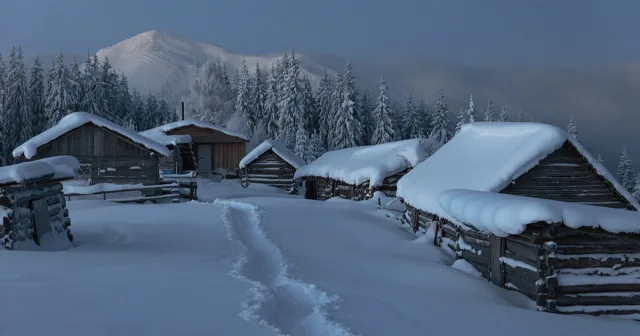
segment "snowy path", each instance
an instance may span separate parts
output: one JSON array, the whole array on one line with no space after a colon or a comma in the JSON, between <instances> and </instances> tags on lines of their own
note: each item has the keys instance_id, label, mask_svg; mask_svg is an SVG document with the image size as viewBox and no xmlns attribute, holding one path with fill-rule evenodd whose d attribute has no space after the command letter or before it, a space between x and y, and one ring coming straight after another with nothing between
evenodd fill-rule
<instances>
[{"instance_id":1,"label":"snowy path","mask_svg":"<svg viewBox=\"0 0 640 336\"><path fill-rule=\"evenodd\" d=\"M306 335L313 336L352 335L345 328L327 319L325 308L336 300L313 285L289 278L285 260L279 248L267 238L260 226L260 217L258 208L251 204L234 201L219 200L214 203L223 206L223 220L228 231L230 239L236 240L243 246L245 253L239 260L232 274L236 277L252 284L253 297L241 304L245 310L242 315L245 319L264 326L278 335Z\"/></svg>"}]
</instances>

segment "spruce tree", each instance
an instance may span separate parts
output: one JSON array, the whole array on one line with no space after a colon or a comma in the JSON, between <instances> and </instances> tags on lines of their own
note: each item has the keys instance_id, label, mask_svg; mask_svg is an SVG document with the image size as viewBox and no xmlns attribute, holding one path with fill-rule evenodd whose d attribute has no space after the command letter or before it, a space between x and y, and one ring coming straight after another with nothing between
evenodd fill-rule
<instances>
[{"instance_id":1,"label":"spruce tree","mask_svg":"<svg viewBox=\"0 0 640 336\"><path fill-rule=\"evenodd\" d=\"M373 130L375 126L373 119L373 111L375 108L375 102L372 97L369 89L367 87L361 96L360 105L361 114L362 130L362 138L360 142L361 145L369 145L373 134Z\"/></svg>"},{"instance_id":2,"label":"spruce tree","mask_svg":"<svg viewBox=\"0 0 640 336\"><path fill-rule=\"evenodd\" d=\"M640 173L636 173L638 174L635 174L634 184L633 182L632 196L636 201L640 202Z\"/></svg>"},{"instance_id":3,"label":"spruce tree","mask_svg":"<svg viewBox=\"0 0 640 336\"><path fill-rule=\"evenodd\" d=\"M133 88L131 96L131 107L129 111L128 117L126 119L125 125L129 125L130 129L134 129L138 131L144 131L150 128L146 128L147 124L147 120L145 117L145 103L142 97L139 92Z\"/></svg>"},{"instance_id":4,"label":"spruce tree","mask_svg":"<svg viewBox=\"0 0 640 336\"><path fill-rule=\"evenodd\" d=\"M278 104L278 98L277 85L275 77L275 67L272 67L271 72L267 78L267 87L265 105L264 118L264 122L266 130L267 138L272 139L276 139L278 134L278 121L279 117Z\"/></svg>"},{"instance_id":5,"label":"spruce tree","mask_svg":"<svg viewBox=\"0 0 640 336\"><path fill-rule=\"evenodd\" d=\"M309 151L309 137L307 132L301 120L297 128L295 140L294 153L306 163L309 163L307 155Z\"/></svg>"},{"instance_id":6,"label":"spruce tree","mask_svg":"<svg viewBox=\"0 0 640 336\"><path fill-rule=\"evenodd\" d=\"M174 109L173 109L169 106L168 101L164 98L160 98L158 108L158 113L161 117L160 125L158 125L158 126L174 122L178 119Z\"/></svg>"},{"instance_id":7,"label":"spruce tree","mask_svg":"<svg viewBox=\"0 0 640 336\"><path fill-rule=\"evenodd\" d=\"M266 84L264 78L264 74L260 67L260 63L257 60L255 67L255 73L252 81L251 82L251 101L250 105L256 122L265 121L265 116Z\"/></svg>"},{"instance_id":8,"label":"spruce tree","mask_svg":"<svg viewBox=\"0 0 640 336\"><path fill-rule=\"evenodd\" d=\"M567 131L571 137L572 136L575 140L579 141L577 127L576 122L575 115L572 113L570 117L569 123L567 126Z\"/></svg>"},{"instance_id":9,"label":"spruce tree","mask_svg":"<svg viewBox=\"0 0 640 336\"><path fill-rule=\"evenodd\" d=\"M467 123L466 117L467 119L468 115L467 111L461 109L457 117L457 121L455 130L455 134L458 134L461 130L463 124Z\"/></svg>"},{"instance_id":10,"label":"spruce tree","mask_svg":"<svg viewBox=\"0 0 640 336\"><path fill-rule=\"evenodd\" d=\"M278 127L279 132L278 139L289 148L294 148L297 141L296 139L298 134L297 129L304 126L304 121L306 117L306 112L304 109L304 96L299 75L300 73L299 62L295 57L295 53L292 52L287 58L284 69L284 82L282 85L282 91L280 95L280 101L278 105L279 112Z\"/></svg>"},{"instance_id":11,"label":"spruce tree","mask_svg":"<svg viewBox=\"0 0 640 336\"><path fill-rule=\"evenodd\" d=\"M505 105L503 105L501 109L501 111L498 120L500 122L504 122L508 121L508 113L507 106Z\"/></svg>"},{"instance_id":12,"label":"spruce tree","mask_svg":"<svg viewBox=\"0 0 640 336\"><path fill-rule=\"evenodd\" d=\"M468 117L467 115L466 121L467 119L468 123L474 123L476 120L476 109L474 100L472 95L470 95L469 102L469 107L467 111Z\"/></svg>"},{"instance_id":13,"label":"spruce tree","mask_svg":"<svg viewBox=\"0 0 640 336\"><path fill-rule=\"evenodd\" d=\"M394 140L394 130L392 121L390 114L389 100L387 96L387 85L384 77L381 77L379 88L380 92L377 101L377 105L372 114L374 125L371 141L369 142L373 145L391 142Z\"/></svg>"},{"instance_id":14,"label":"spruce tree","mask_svg":"<svg viewBox=\"0 0 640 336\"><path fill-rule=\"evenodd\" d=\"M628 155L626 146L624 147L618 164L616 177L619 183L627 190L631 191L633 187L633 178L634 180L633 171L633 167L632 162Z\"/></svg>"},{"instance_id":15,"label":"spruce tree","mask_svg":"<svg viewBox=\"0 0 640 336\"><path fill-rule=\"evenodd\" d=\"M96 55L88 55L84 62L83 81L83 87L82 110L95 115L100 115L102 108L102 88L99 81L99 61Z\"/></svg>"},{"instance_id":16,"label":"spruce tree","mask_svg":"<svg viewBox=\"0 0 640 336\"><path fill-rule=\"evenodd\" d=\"M67 71L64 65L63 55L59 54L54 61L48 75L47 92L45 102L45 107L47 123L47 129L55 125L65 116L71 112L70 108L71 104L69 90L69 81Z\"/></svg>"},{"instance_id":17,"label":"spruce tree","mask_svg":"<svg viewBox=\"0 0 640 336\"><path fill-rule=\"evenodd\" d=\"M125 75L122 75L117 77L119 78L116 93L115 112L114 110L115 115L114 119L120 124L124 124L127 120L130 113L130 109L132 108L132 102L131 95L129 90L128 79Z\"/></svg>"},{"instance_id":18,"label":"spruce tree","mask_svg":"<svg viewBox=\"0 0 640 336\"><path fill-rule=\"evenodd\" d=\"M430 137L435 139L443 144L449 141L452 137L452 132L450 127L449 118L449 107L446 102L443 89L441 88L439 92L432 121L432 129Z\"/></svg>"},{"instance_id":19,"label":"spruce tree","mask_svg":"<svg viewBox=\"0 0 640 336\"><path fill-rule=\"evenodd\" d=\"M69 70L69 86L68 90L69 94L69 111L75 112L83 110L82 102L84 97L83 86L84 82L82 73L79 68L76 58L74 57L71 62Z\"/></svg>"},{"instance_id":20,"label":"spruce tree","mask_svg":"<svg viewBox=\"0 0 640 336\"><path fill-rule=\"evenodd\" d=\"M142 120L142 129L146 130L160 126L161 124L162 115L160 114L158 101L156 96L153 94L149 94L147 97Z\"/></svg>"},{"instance_id":21,"label":"spruce tree","mask_svg":"<svg viewBox=\"0 0 640 336\"><path fill-rule=\"evenodd\" d=\"M302 79L302 86L304 101L305 121L305 128L308 134L312 133L318 130L319 116L317 106L316 98L314 97L311 82L305 74Z\"/></svg>"},{"instance_id":22,"label":"spruce tree","mask_svg":"<svg viewBox=\"0 0 640 336\"><path fill-rule=\"evenodd\" d=\"M7 122L6 113L6 70L4 61L0 53L0 164L5 166L6 162L7 155L6 151L13 150L7 145L7 130L10 126Z\"/></svg>"},{"instance_id":23,"label":"spruce tree","mask_svg":"<svg viewBox=\"0 0 640 336\"><path fill-rule=\"evenodd\" d=\"M330 122L331 118L333 105L332 104L333 82L325 68L319 84L319 88L317 96L318 124L318 132L323 143L323 147L327 147L329 142L329 136L332 125Z\"/></svg>"},{"instance_id":24,"label":"spruce tree","mask_svg":"<svg viewBox=\"0 0 640 336\"><path fill-rule=\"evenodd\" d=\"M494 104L492 100L489 100L488 104L487 109L485 112L485 117L484 121L488 122L492 122L495 121L495 109Z\"/></svg>"},{"instance_id":25,"label":"spruce tree","mask_svg":"<svg viewBox=\"0 0 640 336\"><path fill-rule=\"evenodd\" d=\"M353 73L350 61L345 68L344 81L342 93L342 101L335 126L335 149L341 149L359 146L362 135L362 127L361 120L357 119L360 114L359 107L357 103L358 99L355 80Z\"/></svg>"},{"instance_id":26,"label":"spruce tree","mask_svg":"<svg viewBox=\"0 0 640 336\"><path fill-rule=\"evenodd\" d=\"M416 106L413 101L411 93L408 97L403 116L403 139L416 139L424 136L423 129L423 125Z\"/></svg>"},{"instance_id":27,"label":"spruce tree","mask_svg":"<svg viewBox=\"0 0 640 336\"><path fill-rule=\"evenodd\" d=\"M6 81L7 88L6 99L6 106L5 117L6 115L5 131L7 134L7 140L9 147L7 150L11 150L30 138L31 134L31 122L29 119L29 113L28 88L25 70L21 48L19 46L16 53L16 48L12 48L9 57L9 69ZM12 162L12 157L8 159Z\"/></svg>"},{"instance_id":28,"label":"spruce tree","mask_svg":"<svg viewBox=\"0 0 640 336\"><path fill-rule=\"evenodd\" d=\"M315 132L311 135L307 153L306 151L306 162L308 163L312 162L326 152L323 141L320 134L317 132Z\"/></svg>"},{"instance_id":29,"label":"spruce tree","mask_svg":"<svg viewBox=\"0 0 640 336\"><path fill-rule=\"evenodd\" d=\"M106 57L102 63L100 75L100 84L102 87L102 99L100 116L115 123L120 123L119 117L118 94L119 80L118 76L115 72L110 63L108 57Z\"/></svg>"},{"instance_id":30,"label":"spruce tree","mask_svg":"<svg viewBox=\"0 0 640 336\"><path fill-rule=\"evenodd\" d=\"M341 112L344 88L344 81L342 73L337 73L334 81L333 82L334 86L331 95L331 108L330 113L328 117L329 130L328 137L328 149L333 150L338 149L337 144L337 130L336 126Z\"/></svg>"},{"instance_id":31,"label":"spruce tree","mask_svg":"<svg viewBox=\"0 0 640 336\"><path fill-rule=\"evenodd\" d=\"M426 136L430 134L431 132L431 113L428 106L427 105L423 98L421 98L417 110L418 108L418 115L421 122L421 126L422 131L421 133Z\"/></svg>"},{"instance_id":32,"label":"spruce tree","mask_svg":"<svg viewBox=\"0 0 640 336\"><path fill-rule=\"evenodd\" d=\"M31 122L32 137L44 131L46 127L45 102L45 89L44 84L43 69L38 56L37 56L31 69L28 94L29 100L29 111Z\"/></svg>"},{"instance_id":33,"label":"spruce tree","mask_svg":"<svg viewBox=\"0 0 640 336\"><path fill-rule=\"evenodd\" d=\"M236 82L236 104L235 108L237 115L245 121L241 131L244 135L250 138L256 125L255 117L251 108L250 79L248 68L244 59L242 60L242 69Z\"/></svg>"}]
</instances>

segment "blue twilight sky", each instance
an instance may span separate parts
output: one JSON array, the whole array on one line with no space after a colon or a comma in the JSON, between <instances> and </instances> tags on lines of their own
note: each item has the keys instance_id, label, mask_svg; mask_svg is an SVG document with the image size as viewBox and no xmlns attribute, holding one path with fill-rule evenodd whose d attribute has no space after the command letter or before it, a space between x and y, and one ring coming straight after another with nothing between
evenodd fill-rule
<instances>
[{"instance_id":1,"label":"blue twilight sky","mask_svg":"<svg viewBox=\"0 0 640 336\"><path fill-rule=\"evenodd\" d=\"M398 56L481 64L530 64L545 65L625 62L640 59L639 27L640 0L337 0L61 0L0 0L0 52L6 54L12 45L21 44L26 54L63 52L84 55L88 50L95 51L147 30L155 29L215 44L240 53L267 53L293 48L305 52L318 52L340 56Z\"/></svg>"}]
</instances>

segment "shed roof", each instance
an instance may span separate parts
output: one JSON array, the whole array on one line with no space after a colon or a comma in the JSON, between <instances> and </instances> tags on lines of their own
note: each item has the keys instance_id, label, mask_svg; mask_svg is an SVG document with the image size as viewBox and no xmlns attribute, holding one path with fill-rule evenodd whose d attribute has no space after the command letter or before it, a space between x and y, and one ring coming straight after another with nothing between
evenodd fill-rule
<instances>
[{"instance_id":1,"label":"shed roof","mask_svg":"<svg viewBox=\"0 0 640 336\"><path fill-rule=\"evenodd\" d=\"M228 129L205 122L198 120L188 119L174 122L166 124L140 133L150 134L152 136L160 132L164 133L168 133L176 129L189 126L193 126L201 128L213 130L230 136L239 138L248 142L249 138L239 132L235 132Z\"/></svg>"},{"instance_id":2,"label":"shed roof","mask_svg":"<svg viewBox=\"0 0 640 336\"><path fill-rule=\"evenodd\" d=\"M251 151L241 160L239 164L239 168L243 168L263 154L270 150L271 150L277 155L296 169L298 169L305 164L302 159L297 156L282 143L278 141L269 139L263 142Z\"/></svg>"},{"instance_id":3,"label":"shed roof","mask_svg":"<svg viewBox=\"0 0 640 336\"><path fill-rule=\"evenodd\" d=\"M438 197L442 192L452 189L465 189L492 192L499 192L515 179L534 167L544 158L568 142L578 150L604 179L608 180L620 194L638 210L640 205L585 148L565 131L552 125L528 122L477 122L472 124L465 124L457 135L439 150L399 180L397 194L412 206L448 219L453 219L441 207L438 202Z\"/></svg>"},{"instance_id":4,"label":"shed roof","mask_svg":"<svg viewBox=\"0 0 640 336\"><path fill-rule=\"evenodd\" d=\"M76 172L80 167L78 160L72 156L57 156L48 158L20 163L18 164L0 167L0 185L4 185L17 183L21 183L43 179L52 179L59 180L72 179L76 177Z\"/></svg>"},{"instance_id":5,"label":"shed roof","mask_svg":"<svg viewBox=\"0 0 640 336\"><path fill-rule=\"evenodd\" d=\"M171 154L167 147L151 139L131 131L125 128L107 120L92 114L84 112L74 112L64 117L54 126L27 141L13 150L12 154L16 158L24 155L25 158L30 159L36 155L39 148L53 141L59 137L71 131L87 124L93 124L97 126L106 128L120 135L141 146L165 156L170 156Z\"/></svg>"}]
</instances>

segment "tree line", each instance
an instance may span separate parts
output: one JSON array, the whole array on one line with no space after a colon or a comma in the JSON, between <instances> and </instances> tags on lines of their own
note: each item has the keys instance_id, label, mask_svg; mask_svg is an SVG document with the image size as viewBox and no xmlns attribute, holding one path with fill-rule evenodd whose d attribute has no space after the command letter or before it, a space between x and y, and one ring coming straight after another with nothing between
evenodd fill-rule
<instances>
[{"instance_id":1,"label":"tree line","mask_svg":"<svg viewBox=\"0 0 640 336\"><path fill-rule=\"evenodd\" d=\"M72 112L86 111L128 128L133 131L149 129L177 119L175 111L164 98L149 94L144 97L138 91L129 89L127 77L115 71L106 57L102 62L96 55L88 55L81 66L74 57L68 68L65 64L62 53L56 57L45 78L40 60L37 56L27 74L21 47L13 47L8 56L8 68L0 54L0 143L0 159L3 165L13 163L12 150L34 136L55 125L65 116Z\"/></svg>"}]
</instances>

